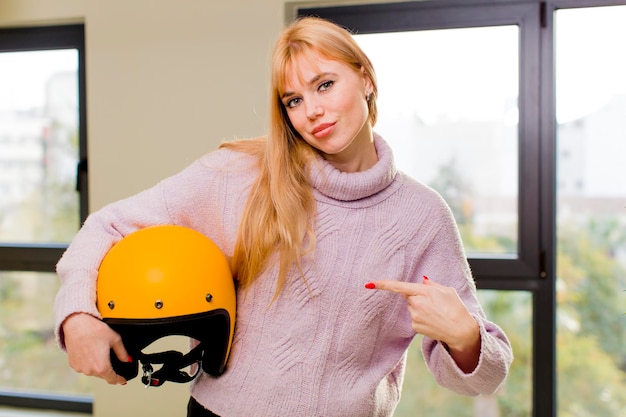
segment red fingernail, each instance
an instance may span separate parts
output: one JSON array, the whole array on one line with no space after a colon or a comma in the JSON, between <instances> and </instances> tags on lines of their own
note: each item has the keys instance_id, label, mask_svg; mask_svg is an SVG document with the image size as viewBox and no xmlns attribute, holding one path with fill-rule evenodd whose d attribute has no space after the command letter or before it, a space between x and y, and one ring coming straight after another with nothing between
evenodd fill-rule
<instances>
[{"instance_id":1,"label":"red fingernail","mask_svg":"<svg viewBox=\"0 0 626 417\"><path fill-rule=\"evenodd\" d=\"M365 284L365 288L370 289L375 289L376 287L376 285L374 283L370 282Z\"/></svg>"},{"instance_id":2,"label":"red fingernail","mask_svg":"<svg viewBox=\"0 0 626 417\"><path fill-rule=\"evenodd\" d=\"M128 356L127 362L129 363L133 362L133 360L131 356Z\"/></svg>"},{"instance_id":3,"label":"red fingernail","mask_svg":"<svg viewBox=\"0 0 626 417\"><path fill-rule=\"evenodd\" d=\"M429 278L425 275L423 276L424 280L429 280Z\"/></svg>"}]
</instances>

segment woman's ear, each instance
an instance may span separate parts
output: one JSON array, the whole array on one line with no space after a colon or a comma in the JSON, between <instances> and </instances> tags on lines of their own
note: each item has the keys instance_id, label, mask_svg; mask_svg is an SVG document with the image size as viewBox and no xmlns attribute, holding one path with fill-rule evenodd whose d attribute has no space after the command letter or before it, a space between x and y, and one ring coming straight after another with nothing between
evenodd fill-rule
<instances>
[{"instance_id":1,"label":"woman's ear","mask_svg":"<svg viewBox=\"0 0 626 417\"><path fill-rule=\"evenodd\" d=\"M363 66L361 68L361 73L363 77L364 83L365 98L369 101L370 98L373 92L373 85L371 80L368 74L367 75Z\"/></svg>"}]
</instances>

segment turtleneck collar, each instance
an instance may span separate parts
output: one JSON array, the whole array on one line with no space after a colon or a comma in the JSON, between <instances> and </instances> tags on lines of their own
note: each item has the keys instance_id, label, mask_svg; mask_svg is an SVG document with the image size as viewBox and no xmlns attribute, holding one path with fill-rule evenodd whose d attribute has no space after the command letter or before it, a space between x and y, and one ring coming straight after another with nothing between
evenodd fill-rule
<instances>
[{"instance_id":1,"label":"turtleneck collar","mask_svg":"<svg viewBox=\"0 0 626 417\"><path fill-rule=\"evenodd\" d=\"M390 147L380 136L374 133L374 144L377 152L378 160L372 167L365 171L349 173L340 171L319 155L310 168L310 181L316 192L331 199L341 201L354 201L369 197L387 188L393 181L397 172Z\"/></svg>"}]
</instances>

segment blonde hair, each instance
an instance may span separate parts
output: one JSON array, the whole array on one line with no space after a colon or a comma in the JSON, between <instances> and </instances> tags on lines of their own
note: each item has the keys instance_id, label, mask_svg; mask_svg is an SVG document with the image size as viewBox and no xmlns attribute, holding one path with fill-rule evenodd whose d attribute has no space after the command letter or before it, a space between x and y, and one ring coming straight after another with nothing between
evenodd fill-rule
<instances>
[{"instance_id":1,"label":"blonde hair","mask_svg":"<svg viewBox=\"0 0 626 417\"><path fill-rule=\"evenodd\" d=\"M326 58L346 63L356 71L362 71L371 82L372 91L368 101L369 111L369 122L374 125L377 114L375 100L377 89L375 74L371 63L347 30L329 21L312 17L305 17L297 20L287 27L276 42L271 63L270 123L267 137L223 143L222 147L238 150L257 156L259 172L246 203L236 239L232 265L240 286L247 287L266 267L271 257L277 253L279 257L279 270L276 287L276 296L284 286L288 272L294 267L301 271L301 257L314 248L315 238L312 227L315 213L315 204L311 187L308 180L308 168L315 158L316 150L306 143L292 126L280 97L285 91L286 76L296 58L303 56L311 59L317 54Z\"/></svg>"}]
</instances>

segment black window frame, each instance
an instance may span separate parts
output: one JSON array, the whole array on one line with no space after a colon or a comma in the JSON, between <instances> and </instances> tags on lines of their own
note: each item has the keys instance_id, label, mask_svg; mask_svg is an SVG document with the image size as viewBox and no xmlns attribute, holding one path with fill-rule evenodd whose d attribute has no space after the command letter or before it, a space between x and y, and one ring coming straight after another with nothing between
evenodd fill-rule
<instances>
[{"instance_id":1,"label":"black window frame","mask_svg":"<svg viewBox=\"0 0 626 417\"><path fill-rule=\"evenodd\" d=\"M84 25L79 24L46 26L0 28L0 52L10 52L64 49L76 49L78 53L79 126L78 131L79 149L76 188L79 194L80 219L81 225L88 213L86 114L86 85ZM0 242L0 271L14 271L55 272L55 265L67 247L67 244L53 243L22 243ZM93 411L93 400L79 396L55 394L15 392L3 389L0 393L0 406L85 413L90 415Z\"/></svg>"}]
</instances>

